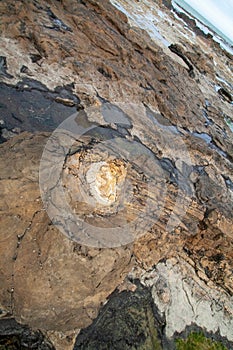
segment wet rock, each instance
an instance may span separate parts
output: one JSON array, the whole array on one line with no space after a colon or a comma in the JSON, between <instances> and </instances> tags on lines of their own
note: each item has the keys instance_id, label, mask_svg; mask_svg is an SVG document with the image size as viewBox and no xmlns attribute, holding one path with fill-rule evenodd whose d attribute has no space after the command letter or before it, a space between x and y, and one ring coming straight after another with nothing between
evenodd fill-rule
<instances>
[{"instance_id":1,"label":"wet rock","mask_svg":"<svg viewBox=\"0 0 233 350\"><path fill-rule=\"evenodd\" d=\"M53 346L44 336L40 331L34 331L29 328L18 323L12 318L5 318L0 320L0 349L9 349L13 350L22 349L26 349L51 350L56 350Z\"/></svg>"},{"instance_id":2,"label":"wet rock","mask_svg":"<svg viewBox=\"0 0 233 350\"><path fill-rule=\"evenodd\" d=\"M82 349L130 349L134 348L141 349L162 349L159 331L157 329L157 325L163 321L159 320L156 320L154 316L155 310L149 289L144 289L138 282L136 292L130 292L124 291L120 293L116 292L112 295L106 305L101 310L97 318L92 325L80 332L76 340L74 348L75 350Z\"/></svg>"},{"instance_id":3,"label":"wet rock","mask_svg":"<svg viewBox=\"0 0 233 350\"><path fill-rule=\"evenodd\" d=\"M171 44L169 47L170 50L177 55L182 58L182 59L187 65L189 69L189 73L190 77L194 78L195 77L194 70L192 65L189 61L185 55L182 51L181 47L178 46L180 45L175 44Z\"/></svg>"},{"instance_id":4,"label":"wet rock","mask_svg":"<svg viewBox=\"0 0 233 350\"><path fill-rule=\"evenodd\" d=\"M29 74L29 70L27 66L23 65L20 70L21 73L24 73Z\"/></svg>"},{"instance_id":5,"label":"wet rock","mask_svg":"<svg viewBox=\"0 0 233 350\"><path fill-rule=\"evenodd\" d=\"M14 77L8 73L7 70L7 62L6 57L2 56L0 56L0 75L4 76L8 79L12 79Z\"/></svg>"},{"instance_id":6,"label":"wet rock","mask_svg":"<svg viewBox=\"0 0 233 350\"><path fill-rule=\"evenodd\" d=\"M231 94L225 89L221 87L222 88L218 89L218 92L227 102L232 103L233 99Z\"/></svg>"},{"instance_id":7,"label":"wet rock","mask_svg":"<svg viewBox=\"0 0 233 350\"><path fill-rule=\"evenodd\" d=\"M79 103L79 99L72 92L70 86L64 87L58 87L53 91L49 91L46 86L35 80L27 78L19 82L16 86L12 86L0 83L0 91L1 95L0 97L1 113L9 134L15 126L20 127L21 131L54 130L62 121L75 112ZM8 139L7 135L3 135L4 139Z\"/></svg>"},{"instance_id":8,"label":"wet rock","mask_svg":"<svg viewBox=\"0 0 233 350\"><path fill-rule=\"evenodd\" d=\"M171 10L172 8L172 4L171 0L162 0L162 2L164 5L165 6L169 9Z\"/></svg>"},{"instance_id":9,"label":"wet rock","mask_svg":"<svg viewBox=\"0 0 233 350\"><path fill-rule=\"evenodd\" d=\"M4 128L2 129L1 130L1 137L3 141L3 142L15 136L15 135L17 133L13 132L13 128L12 131L9 130L5 128Z\"/></svg>"},{"instance_id":10,"label":"wet rock","mask_svg":"<svg viewBox=\"0 0 233 350\"><path fill-rule=\"evenodd\" d=\"M41 60L42 58L43 57L39 54L30 54L30 56L32 63L35 63Z\"/></svg>"},{"instance_id":11,"label":"wet rock","mask_svg":"<svg viewBox=\"0 0 233 350\"><path fill-rule=\"evenodd\" d=\"M63 31L68 31L72 32L72 29L68 26L55 15L50 8L47 11L47 13L53 25L51 28L52 29Z\"/></svg>"}]
</instances>

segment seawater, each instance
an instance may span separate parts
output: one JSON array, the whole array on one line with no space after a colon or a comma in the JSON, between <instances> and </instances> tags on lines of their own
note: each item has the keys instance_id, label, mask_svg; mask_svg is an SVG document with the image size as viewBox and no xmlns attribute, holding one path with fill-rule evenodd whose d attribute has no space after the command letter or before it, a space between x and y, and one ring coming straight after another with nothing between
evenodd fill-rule
<instances>
[{"instance_id":1,"label":"seawater","mask_svg":"<svg viewBox=\"0 0 233 350\"><path fill-rule=\"evenodd\" d=\"M203 32L207 34L207 29L213 36L214 40L218 42L221 46L224 49L228 51L233 54L233 41L229 38L223 33L204 17L192 7L187 3L183 0L173 0L173 4L177 4L180 8L180 10L184 10L189 16L190 18L190 14L196 20L196 24Z\"/></svg>"}]
</instances>

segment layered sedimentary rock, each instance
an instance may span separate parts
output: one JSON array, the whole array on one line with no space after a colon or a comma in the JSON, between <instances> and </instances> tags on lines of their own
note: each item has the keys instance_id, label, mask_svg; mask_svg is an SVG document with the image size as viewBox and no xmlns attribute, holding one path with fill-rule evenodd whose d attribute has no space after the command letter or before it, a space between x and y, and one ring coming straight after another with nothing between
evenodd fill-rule
<instances>
[{"instance_id":1,"label":"layered sedimentary rock","mask_svg":"<svg viewBox=\"0 0 233 350\"><path fill-rule=\"evenodd\" d=\"M156 297L157 278L148 275L149 283L145 282L145 278L151 269L169 284L169 273L163 261L174 256L190 282L194 277L212 298L222 293L221 309L213 311L215 319L231 324L233 283L232 277L233 195L232 98L229 56L205 37L183 39L184 26L168 8L153 2L154 17L161 9L165 16L158 25L162 34L167 30L167 45L138 27L136 15L143 3L121 1L131 16L129 24L126 16L107 1L35 1L31 3L24 1L1 3L1 12L5 14L1 23L1 117L2 141L9 140L1 145L1 245L0 249L1 283L0 302L3 315L15 317L19 322L47 332L55 339L54 332L60 332L60 348L73 347L69 341L78 329L88 326L97 315L100 306L135 266L133 278L139 278L144 285L154 286L152 297L167 318L175 313ZM192 322L215 333L216 326L211 329L209 319L205 322L198 317L201 309L174 327L168 325L167 336L180 332ZM232 342L231 334L222 327L219 334ZM182 275L173 265L168 262L171 274ZM168 18L180 30L176 32L169 24ZM171 287L168 298L174 298ZM220 89L214 88L222 80Z\"/></svg>"}]
</instances>

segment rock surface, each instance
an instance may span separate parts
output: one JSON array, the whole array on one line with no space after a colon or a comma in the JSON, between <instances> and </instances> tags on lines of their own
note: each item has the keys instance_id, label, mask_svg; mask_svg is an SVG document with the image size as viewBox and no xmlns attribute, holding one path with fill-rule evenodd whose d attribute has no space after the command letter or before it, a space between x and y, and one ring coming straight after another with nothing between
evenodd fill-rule
<instances>
[{"instance_id":1,"label":"rock surface","mask_svg":"<svg viewBox=\"0 0 233 350\"><path fill-rule=\"evenodd\" d=\"M130 349L156 349L160 350L161 346L157 334L157 327L154 316L153 301L149 290L144 289L139 285L134 293L126 291L119 293L115 292L110 298L110 300L103 308L97 320L85 330L80 332L74 347L75 350L88 349Z\"/></svg>"},{"instance_id":2,"label":"rock surface","mask_svg":"<svg viewBox=\"0 0 233 350\"><path fill-rule=\"evenodd\" d=\"M1 97L1 141L9 140L1 145L0 185L1 189L0 268L0 305L4 317L13 316L20 322L46 332L59 349L72 349L74 335L93 321L101 305L132 269L144 285L150 285L155 304L167 320L166 333L168 338L193 323L214 333L220 321L219 334L231 341L233 278L233 190L232 81L230 56L204 35L193 35L177 14L158 1L112 1L124 14L107 1L34 1L30 3L22 0L13 4L9 1L0 2L2 20L0 26L2 40L0 49ZM44 200L46 211L42 202L39 184L39 165L44 150L49 151L54 137L61 134L61 128L51 136L44 131L52 131L71 114L83 137L73 130L69 130L70 141L61 138L48 163L52 175L44 194L52 195L53 212L46 206L50 201ZM81 223L94 227L92 237L83 229L77 230L77 221L64 221L64 198ZM56 175L56 155L62 158L61 180L64 197L58 195L53 186ZM150 274L157 274L168 286L159 298L156 287L159 281ZM178 299L188 313L186 318L179 317L180 310L172 308ZM74 225L77 237L73 231L61 229L64 222ZM211 317L202 318L201 313L212 307ZM210 298L198 304L201 291ZM178 262L173 264L161 262L175 256ZM109 233L106 241L99 237L101 230ZM179 278L180 282L173 290L173 281ZM176 301L167 307L167 299ZM213 301L220 300L221 308ZM61 145L65 149L59 155Z\"/></svg>"},{"instance_id":3,"label":"rock surface","mask_svg":"<svg viewBox=\"0 0 233 350\"><path fill-rule=\"evenodd\" d=\"M195 274L194 270L188 264L183 261L172 258L160 263L154 268L141 274L141 284L135 276L140 272L135 270L129 274L127 284L122 292L122 287L111 295L108 302L102 308L97 318L92 325L81 331L77 337L74 349L104 349L108 348L115 349L153 349L158 350L162 349L171 350L177 349L177 340L186 339L190 331L203 332L203 339L221 341L221 345L207 348L213 349L232 349L232 330L232 325L226 315L230 310L232 303L221 288L217 291L211 287L207 287ZM205 349L206 347L196 346L191 342L192 349Z\"/></svg>"},{"instance_id":4,"label":"rock surface","mask_svg":"<svg viewBox=\"0 0 233 350\"><path fill-rule=\"evenodd\" d=\"M51 343L46 340L41 332L37 331L33 333L30 328L19 324L13 319L5 319L7 320L2 319L0 322L0 348L4 350L7 349L13 350L24 349L52 350L55 350Z\"/></svg>"},{"instance_id":5,"label":"rock surface","mask_svg":"<svg viewBox=\"0 0 233 350\"><path fill-rule=\"evenodd\" d=\"M39 161L47 136L43 134L34 135L23 133L1 146L1 162L7 160L8 164L1 173L2 210L1 263L1 301L3 308L13 315L20 321L29 324L33 327L48 330L68 330L80 327L91 322L96 315L97 307L121 281L130 267L131 253L130 248L124 247L109 251L82 247L78 244L69 240L58 230L52 226L46 212L43 208L40 197L38 175ZM11 163L15 170L9 174L9 167ZM10 224L11 230L7 229ZM9 149L12 150L8 156ZM112 288L110 284L112 279Z\"/></svg>"},{"instance_id":6,"label":"rock surface","mask_svg":"<svg viewBox=\"0 0 233 350\"><path fill-rule=\"evenodd\" d=\"M176 333L181 333L188 326L194 324L207 332L220 333L222 337L229 340L232 345L233 339L233 335L232 330L233 326L232 309L232 297L229 298L228 294L221 287L213 288L213 284L206 285L205 281L196 276L194 268L180 259L171 259L163 263L159 263L156 268L142 275L143 284L152 287L152 295L161 317L166 320L165 331L166 336L170 338Z\"/></svg>"}]
</instances>

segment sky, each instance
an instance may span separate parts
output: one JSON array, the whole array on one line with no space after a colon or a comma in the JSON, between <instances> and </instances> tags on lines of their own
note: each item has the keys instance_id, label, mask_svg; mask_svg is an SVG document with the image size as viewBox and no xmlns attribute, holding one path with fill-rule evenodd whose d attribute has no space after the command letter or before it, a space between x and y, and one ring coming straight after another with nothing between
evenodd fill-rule
<instances>
[{"instance_id":1,"label":"sky","mask_svg":"<svg viewBox=\"0 0 233 350\"><path fill-rule=\"evenodd\" d=\"M233 41L233 0L184 0L210 22L217 28Z\"/></svg>"}]
</instances>

